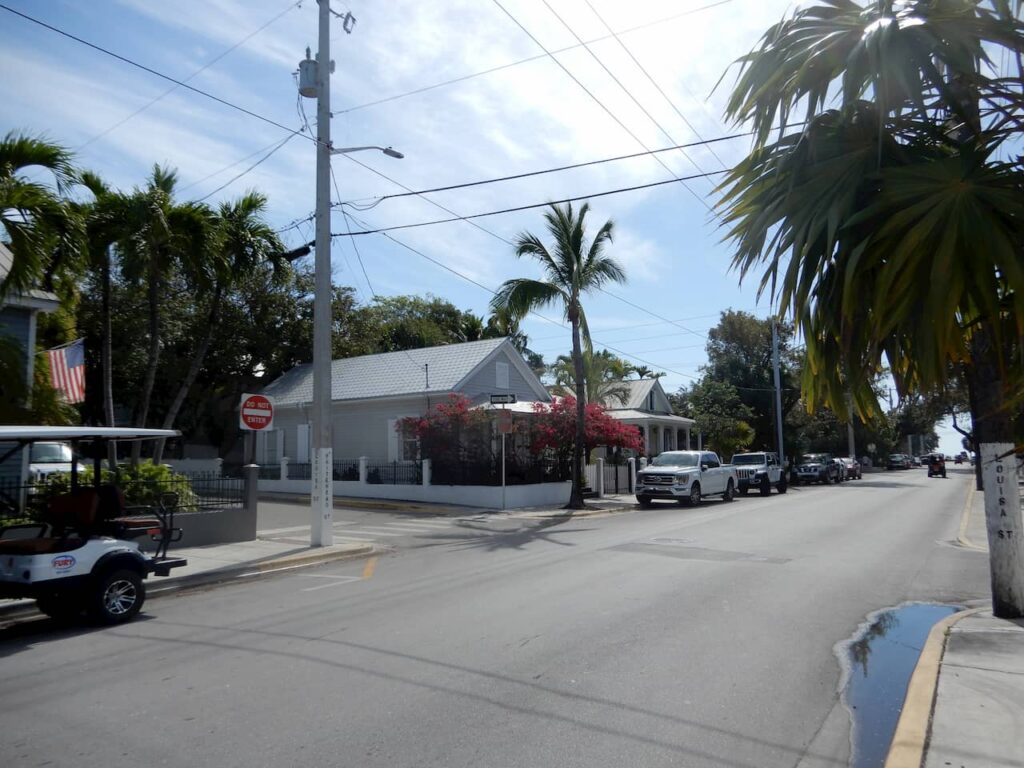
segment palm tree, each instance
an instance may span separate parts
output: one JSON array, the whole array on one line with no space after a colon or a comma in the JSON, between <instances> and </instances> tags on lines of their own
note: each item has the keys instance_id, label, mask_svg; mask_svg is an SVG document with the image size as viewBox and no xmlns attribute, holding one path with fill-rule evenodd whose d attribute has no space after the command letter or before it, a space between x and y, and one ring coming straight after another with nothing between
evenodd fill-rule
<instances>
[{"instance_id":1,"label":"palm tree","mask_svg":"<svg viewBox=\"0 0 1024 768\"><path fill-rule=\"evenodd\" d=\"M114 426L111 308L112 276L111 251L115 242L124 235L122 214L126 206L125 198L117 192L112 191L100 177L91 172L82 172L79 182L92 193L94 200L81 208L85 227L85 245L88 259L92 267L99 272L101 292L101 357L103 414L107 426ZM112 442L109 446L109 457L112 467L116 460L116 448Z\"/></svg>"},{"instance_id":2,"label":"palm tree","mask_svg":"<svg viewBox=\"0 0 1024 768\"><path fill-rule=\"evenodd\" d=\"M283 246L276 232L264 220L267 204L266 195L251 191L234 201L221 203L212 225L215 230L209 242L208 258L194 265L198 284L213 284L203 333L195 349L191 363L165 416L162 428L171 429L186 398L200 371L218 322L224 295L243 276L251 273L265 263L271 263L276 268L283 266ZM153 462L160 463L165 442L160 439L154 451Z\"/></svg>"},{"instance_id":3,"label":"palm tree","mask_svg":"<svg viewBox=\"0 0 1024 768\"><path fill-rule=\"evenodd\" d=\"M563 207L554 204L544 215L552 242L551 250L535 235L525 232L518 236L515 243L517 257L532 256L540 263L547 280L520 278L506 281L498 288L490 304L492 313L505 313L509 318L519 321L529 312L551 304L560 304L572 328L572 348L577 413L576 436L573 452L572 490L568 507L573 510L583 508L582 485L585 426L584 422L585 380L583 365L583 342L590 349L590 334L581 302L582 294L599 288L608 282L624 282L626 278L622 267L604 252L606 245L612 241L613 222L609 219L598 231L588 245L585 228L585 219L590 204L583 204L576 215L570 202Z\"/></svg>"},{"instance_id":4,"label":"palm tree","mask_svg":"<svg viewBox=\"0 0 1024 768\"><path fill-rule=\"evenodd\" d=\"M1024 330L1024 271L1021 254L1024 214L1024 170L1004 146L1024 128L1024 100L1019 52L1024 44L1024 27L1006 1L877 0L863 7L852 0L819 0L770 28L754 51L741 59L739 76L727 106L728 117L753 125L755 146L722 185L724 217L735 245L733 265L742 275L764 266L760 284L799 325L807 346L802 389L808 402L825 401L839 414L846 415L846 387L850 385L857 410L866 417L880 411L871 383L886 357L901 393L945 387L951 370L962 372L970 391L976 436L980 442L1013 442L1013 414L1019 410L1024 384L1019 358ZM1024 615L1024 590L1007 589L993 567L994 608L999 615ZM789 125L790 114L804 109L802 124ZM1017 71L997 73L1001 56Z\"/></svg>"},{"instance_id":5,"label":"palm tree","mask_svg":"<svg viewBox=\"0 0 1024 768\"><path fill-rule=\"evenodd\" d=\"M175 171L156 165L145 188L135 190L127 199L125 215L126 235L119 243L125 275L130 281L145 283L148 309L148 342L147 365L140 395L135 407L134 421L139 428L146 426L161 351L160 310L168 277L176 265L198 265L208 251L209 240L213 231L212 212L201 204L175 202L174 197L177 175ZM137 463L139 455L139 442L132 445L132 462Z\"/></svg>"},{"instance_id":6,"label":"palm tree","mask_svg":"<svg viewBox=\"0 0 1024 768\"><path fill-rule=\"evenodd\" d=\"M79 222L63 196L76 179L71 153L58 145L11 131L0 142L0 225L13 254L13 262L9 272L0 283L0 298L10 290L21 291L35 288L46 275L53 273L58 249L72 254L81 234ZM41 168L51 172L56 189L26 177L24 171L30 168Z\"/></svg>"},{"instance_id":7,"label":"palm tree","mask_svg":"<svg viewBox=\"0 0 1024 768\"><path fill-rule=\"evenodd\" d=\"M613 407L616 403L621 406L627 403L631 391L625 380L631 367L626 363L608 351L594 352L583 349L583 364L585 388L584 402L599 403L607 407ZM560 355L550 370L558 387L571 389L575 378L575 366L571 355ZM575 390L571 393L575 396Z\"/></svg>"}]
</instances>

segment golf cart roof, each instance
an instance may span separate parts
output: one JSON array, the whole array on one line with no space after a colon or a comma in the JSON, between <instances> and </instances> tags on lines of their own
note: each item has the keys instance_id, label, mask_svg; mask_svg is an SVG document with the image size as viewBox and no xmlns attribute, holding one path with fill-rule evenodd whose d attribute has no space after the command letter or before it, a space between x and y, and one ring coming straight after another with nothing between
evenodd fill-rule
<instances>
[{"instance_id":1,"label":"golf cart roof","mask_svg":"<svg viewBox=\"0 0 1024 768\"><path fill-rule=\"evenodd\" d=\"M5 425L0 427L0 442L11 442L28 443L54 441L105 440L127 441L178 437L181 433L177 430L106 427L72 427Z\"/></svg>"}]
</instances>

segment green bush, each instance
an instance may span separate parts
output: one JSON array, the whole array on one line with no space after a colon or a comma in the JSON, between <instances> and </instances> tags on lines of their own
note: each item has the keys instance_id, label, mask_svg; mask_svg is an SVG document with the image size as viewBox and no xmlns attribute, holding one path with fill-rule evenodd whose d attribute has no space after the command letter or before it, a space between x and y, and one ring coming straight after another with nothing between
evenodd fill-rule
<instances>
[{"instance_id":1,"label":"green bush","mask_svg":"<svg viewBox=\"0 0 1024 768\"><path fill-rule=\"evenodd\" d=\"M101 483L116 485L123 491L127 506L157 506L161 494L172 492L178 494L178 508L182 510L196 506L198 499L187 476L174 473L169 466L144 462L133 468L129 465L119 466L116 471L101 469ZM48 477L45 489L38 494L38 502L43 503L54 496L69 493L71 486L71 473L54 473ZM92 485L92 469L79 474L79 486L88 486Z\"/></svg>"}]
</instances>

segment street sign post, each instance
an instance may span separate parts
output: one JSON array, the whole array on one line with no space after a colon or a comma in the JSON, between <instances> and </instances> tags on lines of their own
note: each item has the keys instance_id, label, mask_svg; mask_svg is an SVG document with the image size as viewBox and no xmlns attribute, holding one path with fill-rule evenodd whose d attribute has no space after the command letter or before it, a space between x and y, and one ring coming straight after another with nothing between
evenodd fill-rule
<instances>
[{"instance_id":1,"label":"street sign post","mask_svg":"<svg viewBox=\"0 0 1024 768\"><path fill-rule=\"evenodd\" d=\"M513 393L509 393L507 394L500 394L496 395L494 394L490 395L490 403L493 405L505 405L517 403L517 395Z\"/></svg>"},{"instance_id":2,"label":"street sign post","mask_svg":"<svg viewBox=\"0 0 1024 768\"><path fill-rule=\"evenodd\" d=\"M239 413L239 429L250 431L258 431L271 430L273 426L274 406L273 400L267 396L256 394L242 394Z\"/></svg>"}]
</instances>

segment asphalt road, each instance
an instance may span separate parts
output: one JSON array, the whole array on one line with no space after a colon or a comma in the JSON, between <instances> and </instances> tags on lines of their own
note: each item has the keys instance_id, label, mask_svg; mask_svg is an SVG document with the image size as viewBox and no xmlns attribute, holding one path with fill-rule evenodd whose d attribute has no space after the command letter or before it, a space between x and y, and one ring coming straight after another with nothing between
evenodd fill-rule
<instances>
[{"instance_id":1,"label":"asphalt road","mask_svg":"<svg viewBox=\"0 0 1024 768\"><path fill-rule=\"evenodd\" d=\"M432 534L433 546L397 550L375 560L351 562L153 600L139 620L120 628L59 630L45 618L0 630L0 764L7 766L62 764L118 766L581 766L843 766L849 759L849 718L837 693L842 673L832 647L850 636L869 612L909 600L963 601L987 596L986 555L953 546L970 478L965 470L931 481L919 470L872 475L837 487L794 488L786 495L707 503L693 510L674 506L555 524L504 521L505 531L469 523Z\"/></svg>"}]
</instances>

